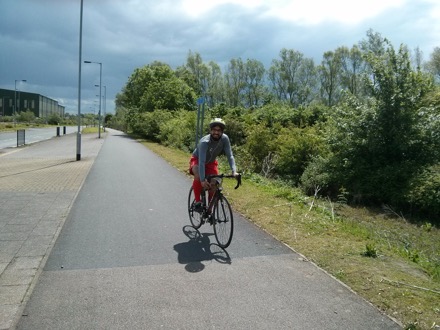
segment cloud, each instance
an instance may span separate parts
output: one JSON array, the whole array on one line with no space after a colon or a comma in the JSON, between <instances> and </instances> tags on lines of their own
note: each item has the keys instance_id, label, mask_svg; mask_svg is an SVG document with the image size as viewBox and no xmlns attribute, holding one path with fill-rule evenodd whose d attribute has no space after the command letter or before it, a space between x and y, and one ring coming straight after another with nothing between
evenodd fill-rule
<instances>
[{"instance_id":1,"label":"cloud","mask_svg":"<svg viewBox=\"0 0 440 330\"><path fill-rule=\"evenodd\" d=\"M228 5L232 4L242 8L257 8L261 6L264 2L263 0L212 0L208 1L200 0L183 0L181 3L181 7L186 14L191 17L195 18L205 14L210 11L214 10L218 7L224 5Z\"/></svg>"},{"instance_id":2,"label":"cloud","mask_svg":"<svg viewBox=\"0 0 440 330\"><path fill-rule=\"evenodd\" d=\"M165 62L174 68L185 63L189 51L200 53L204 62L215 61L224 71L231 59L236 58L260 60L268 69L273 59L277 59L282 48L294 49L319 63L324 52L342 46L350 47L366 37L366 31L370 28L388 38L397 46L403 42L411 48L420 46L427 59L431 51L437 46L440 33L440 2L436 0L380 0L359 1L337 0L172 0L84 0L82 60L103 62L103 85L107 86L109 110L116 94L121 91L134 69L156 61ZM64 100L67 110L71 112L76 108L78 69L79 17L80 9L79 0L1 0L0 41L3 50L0 59L0 88L13 88L14 79L27 79L25 90ZM91 65L82 65L83 102L91 103L96 96L95 84L99 83L99 68Z\"/></svg>"},{"instance_id":3,"label":"cloud","mask_svg":"<svg viewBox=\"0 0 440 330\"><path fill-rule=\"evenodd\" d=\"M251 9L260 15L281 19L303 25L315 25L327 22L334 22L346 24L355 24L375 17L388 10L401 8L406 4L407 0L374 0L364 1L342 0L325 1L321 0L310 0L306 1L302 0L212 0L208 1L200 0L183 0L181 6L185 13L192 17L199 17L210 11L214 11L224 5L231 4L236 6L241 9Z\"/></svg>"},{"instance_id":4,"label":"cloud","mask_svg":"<svg viewBox=\"0 0 440 330\"><path fill-rule=\"evenodd\" d=\"M375 17L388 10L402 7L407 2L404 0L371 0L367 1L335 0L331 1L311 0L307 1L297 0L293 1L289 0L273 0L268 7L267 15L274 16L278 18L298 23L302 25L315 25L327 22L332 22L346 24L356 24Z\"/></svg>"}]
</instances>

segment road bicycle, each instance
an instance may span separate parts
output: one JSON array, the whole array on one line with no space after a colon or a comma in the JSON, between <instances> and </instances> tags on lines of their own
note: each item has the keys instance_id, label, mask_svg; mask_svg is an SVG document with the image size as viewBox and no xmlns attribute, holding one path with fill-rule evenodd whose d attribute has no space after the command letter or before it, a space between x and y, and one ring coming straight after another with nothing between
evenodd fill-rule
<instances>
[{"instance_id":1,"label":"road bicycle","mask_svg":"<svg viewBox=\"0 0 440 330\"><path fill-rule=\"evenodd\" d=\"M194 229L199 229L204 223L210 223L214 228L215 237L219 246L223 248L227 248L231 242L233 234L233 215L231 207L227 199L223 194L222 179L225 178L237 178L236 190L241 184L241 175L236 176L230 175L220 174L218 175L210 175L205 178L210 182L214 181L216 187L212 199L207 203L208 198L206 190L203 190L201 195L202 209L200 210L195 210L195 200L192 186L190 189L188 197L188 209L190 221Z\"/></svg>"}]
</instances>

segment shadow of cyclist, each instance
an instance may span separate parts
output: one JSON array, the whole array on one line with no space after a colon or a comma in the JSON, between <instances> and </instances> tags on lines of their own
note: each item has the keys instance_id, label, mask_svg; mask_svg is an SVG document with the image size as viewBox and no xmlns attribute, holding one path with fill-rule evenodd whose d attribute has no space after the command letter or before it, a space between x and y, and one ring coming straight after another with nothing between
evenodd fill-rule
<instances>
[{"instance_id":1,"label":"shadow of cyclist","mask_svg":"<svg viewBox=\"0 0 440 330\"><path fill-rule=\"evenodd\" d=\"M201 272L206 266L201 262L214 260L220 263L230 264L231 260L227 251L216 244L210 242L210 238L208 237L214 234L208 233L202 233L188 225L182 228L183 231L190 240L187 242L179 243L174 245L174 249L178 254L178 262L185 265L185 269L189 272Z\"/></svg>"}]
</instances>

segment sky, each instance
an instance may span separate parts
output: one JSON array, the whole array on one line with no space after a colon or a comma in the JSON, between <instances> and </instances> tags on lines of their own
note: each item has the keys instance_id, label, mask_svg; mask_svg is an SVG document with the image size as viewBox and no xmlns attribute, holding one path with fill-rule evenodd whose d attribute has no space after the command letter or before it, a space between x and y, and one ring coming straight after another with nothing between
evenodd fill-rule
<instances>
[{"instance_id":1,"label":"sky","mask_svg":"<svg viewBox=\"0 0 440 330\"><path fill-rule=\"evenodd\" d=\"M189 52L200 54L204 62L216 61L224 72L230 59L254 59L262 62L267 70L283 48L296 50L319 64L324 53L345 46L350 48L366 38L369 29L388 39L397 48L403 43L410 49L420 48L424 60L428 60L435 47L440 47L440 1L436 0L256 0L83 0L81 68L81 113L97 112L99 108L99 93L100 69L102 65L102 86L106 86L106 112L113 113L116 94L121 92L134 70L157 61L167 63L174 69L186 63ZM57 100L69 113L78 114L80 16L81 0L0 0L0 88L37 93ZM84 64L84 60L103 64Z\"/></svg>"}]
</instances>

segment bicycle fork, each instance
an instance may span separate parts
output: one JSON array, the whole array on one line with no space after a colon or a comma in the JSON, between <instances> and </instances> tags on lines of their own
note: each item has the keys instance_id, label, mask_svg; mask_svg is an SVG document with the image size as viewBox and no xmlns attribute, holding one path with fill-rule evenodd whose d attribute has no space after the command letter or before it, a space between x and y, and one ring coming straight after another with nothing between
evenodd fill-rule
<instances>
[{"instance_id":1,"label":"bicycle fork","mask_svg":"<svg viewBox=\"0 0 440 330\"><path fill-rule=\"evenodd\" d=\"M207 204L206 199L207 199L206 195L206 191L203 191L201 196L202 204L204 205L203 216L204 222L209 221L212 226L216 220L215 219L214 213L215 205L219 198L219 192L217 189Z\"/></svg>"}]
</instances>

